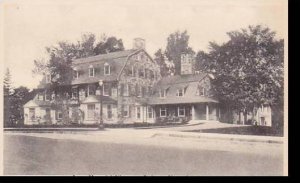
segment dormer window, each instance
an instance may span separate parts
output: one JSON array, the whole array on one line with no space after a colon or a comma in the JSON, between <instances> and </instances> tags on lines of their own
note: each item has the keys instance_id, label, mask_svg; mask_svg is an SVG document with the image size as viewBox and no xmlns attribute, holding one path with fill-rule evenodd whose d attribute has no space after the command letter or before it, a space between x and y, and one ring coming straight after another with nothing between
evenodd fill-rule
<instances>
[{"instance_id":1,"label":"dormer window","mask_svg":"<svg viewBox=\"0 0 300 183\"><path fill-rule=\"evenodd\" d=\"M178 89L177 92L176 96L182 97L183 95L184 97L184 89Z\"/></svg>"},{"instance_id":2,"label":"dormer window","mask_svg":"<svg viewBox=\"0 0 300 183\"><path fill-rule=\"evenodd\" d=\"M107 63L105 63L104 66L104 75L110 75L110 65Z\"/></svg>"},{"instance_id":3,"label":"dormer window","mask_svg":"<svg viewBox=\"0 0 300 183\"><path fill-rule=\"evenodd\" d=\"M79 77L79 72L75 67L73 73L73 78L76 79L80 78Z\"/></svg>"},{"instance_id":4,"label":"dormer window","mask_svg":"<svg viewBox=\"0 0 300 183\"><path fill-rule=\"evenodd\" d=\"M166 89L162 89L161 91L160 89L160 98L165 98L166 96Z\"/></svg>"},{"instance_id":5,"label":"dormer window","mask_svg":"<svg viewBox=\"0 0 300 183\"><path fill-rule=\"evenodd\" d=\"M198 89L198 95L201 96L205 96L206 90L204 87L199 86Z\"/></svg>"},{"instance_id":6,"label":"dormer window","mask_svg":"<svg viewBox=\"0 0 300 183\"><path fill-rule=\"evenodd\" d=\"M95 71L94 67L91 65L89 67L89 77L94 77Z\"/></svg>"},{"instance_id":7,"label":"dormer window","mask_svg":"<svg viewBox=\"0 0 300 183\"><path fill-rule=\"evenodd\" d=\"M51 75L50 74L46 74L45 78L46 82L47 83L51 83Z\"/></svg>"}]
</instances>

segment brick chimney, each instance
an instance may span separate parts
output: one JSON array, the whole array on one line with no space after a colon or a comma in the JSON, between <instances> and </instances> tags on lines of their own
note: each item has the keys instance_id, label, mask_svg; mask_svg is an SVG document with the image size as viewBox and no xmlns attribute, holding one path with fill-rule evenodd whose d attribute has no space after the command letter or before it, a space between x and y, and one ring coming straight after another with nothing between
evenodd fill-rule
<instances>
[{"instance_id":1,"label":"brick chimney","mask_svg":"<svg viewBox=\"0 0 300 183\"><path fill-rule=\"evenodd\" d=\"M192 54L184 53L185 54L181 54L181 75L188 74L194 74L195 58L196 57Z\"/></svg>"},{"instance_id":2,"label":"brick chimney","mask_svg":"<svg viewBox=\"0 0 300 183\"><path fill-rule=\"evenodd\" d=\"M133 49L137 50L138 49L145 49L145 40L141 38L135 38L133 41Z\"/></svg>"}]
</instances>

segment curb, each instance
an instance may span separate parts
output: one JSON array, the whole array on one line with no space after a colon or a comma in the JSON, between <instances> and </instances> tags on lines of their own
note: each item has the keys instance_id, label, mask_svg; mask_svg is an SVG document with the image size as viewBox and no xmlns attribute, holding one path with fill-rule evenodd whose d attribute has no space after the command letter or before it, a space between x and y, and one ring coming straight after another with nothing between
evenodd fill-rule
<instances>
[{"instance_id":1,"label":"curb","mask_svg":"<svg viewBox=\"0 0 300 183\"><path fill-rule=\"evenodd\" d=\"M237 141L244 142L251 142L270 143L283 144L283 137L277 137L259 136L255 136L251 137L242 135L237 136L237 135L219 134L206 133L196 134L185 134L167 133L156 133L151 136L153 137L161 136L174 137L185 138L202 139L221 140Z\"/></svg>"}]
</instances>

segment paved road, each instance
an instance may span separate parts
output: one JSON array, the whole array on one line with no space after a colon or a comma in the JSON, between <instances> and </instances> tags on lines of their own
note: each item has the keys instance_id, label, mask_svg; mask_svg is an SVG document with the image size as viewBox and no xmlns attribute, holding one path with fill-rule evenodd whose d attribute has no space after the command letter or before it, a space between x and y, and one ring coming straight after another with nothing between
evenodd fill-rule
<instances>
[{"instance_id":1,"label":"paved road","mask_svg":"<svg viewBox=\"0 0 300 183\"><path fill-rule=\"evenodd\" d=\"M213 146L212 142L207 143L203 142L192 142L174 138L170 139L155 139L140 141L140 143L124 143L124 137L120 143L116 143L117 139L113 139L114 143L103 140L96 141L90 140L76 140L73 133L72 139L62 138L64 134L55 134L50 138L37 135L16 135L5 134L4 139L4 175L11 175L19 174L24 175L93 175L282 175L283 160L282 159L282 149L281 145L270 146L266 144L260 144L261 148L256 148L256 144L235 145L242 148L249 149L249 153L244 151L231 151L229 147L234 147L235 143L228 144L229 150L224 147L220 148L221 144L228 146L224 142L213 145L219 148L206 148ZM196 148L184 148L188 144L192 144ZM94 139L102 137L98 135L94 135ZM255 148L261 150L256 152ZM250 153L250 148L254 151ZM169 144L165 146L162 143ZM81 136L76 136L81 139Z\"/></svg>"}]
</instances>

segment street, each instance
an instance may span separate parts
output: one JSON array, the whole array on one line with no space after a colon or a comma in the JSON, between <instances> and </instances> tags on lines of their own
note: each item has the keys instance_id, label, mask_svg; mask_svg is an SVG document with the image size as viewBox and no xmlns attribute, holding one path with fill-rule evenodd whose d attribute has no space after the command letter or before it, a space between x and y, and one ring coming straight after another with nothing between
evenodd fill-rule
<instances>
[{"instance_id":1,"label":"street","mask_svg":"<svg viewBox=\"0 0 300 183\"><path fill-rule=\"evenodd\" d=\"M188 140L177 138L161 138L163 137L147 138L137 135L131 131L132 136L127 139L120 135L106 135L114 132L99 134L66 134L56 133L46 134L5 133L4 138L4 174L7 175L283 175L283 163L282 144L245 143L210 140Z\"/></svg>"}]
</instances>

